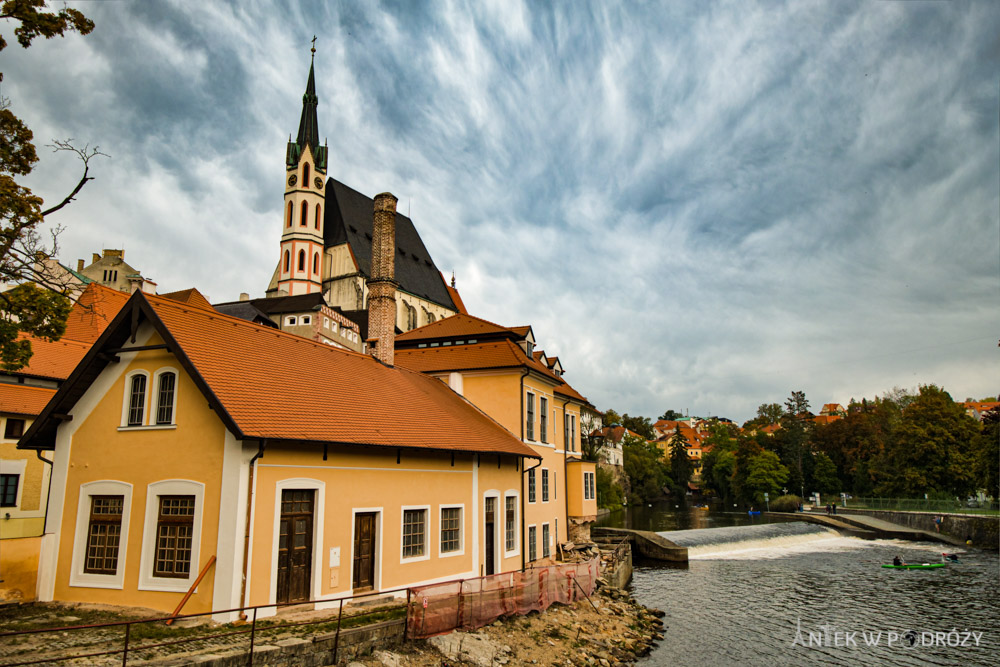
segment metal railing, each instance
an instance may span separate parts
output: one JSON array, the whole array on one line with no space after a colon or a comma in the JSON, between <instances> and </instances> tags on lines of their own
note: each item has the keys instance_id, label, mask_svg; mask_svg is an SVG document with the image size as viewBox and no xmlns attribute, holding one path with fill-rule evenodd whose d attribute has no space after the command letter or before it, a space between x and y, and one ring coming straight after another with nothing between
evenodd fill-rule
<instances>
[{"instance_id":1,"label":"metal railing","mask_svg":"<svg viewBox=\"0 0 1000 667\"><path fill-rule=\"evenodd\" d=\"M5 632L0 632L0 640L47 634L61 636L86 630L124 628L120 647L107 650L56 656L39 656L35 651L31 660L5 662L11 658L18 660L21 656L16 655L0 656L0 667L13 667L121 655L121 665L128 665L130 654L174 646L249 634L247 650L248 665L253 665L255 642L259 633L271 633L290 628L333 623L332 615L336 610L336 628L334 633L333 662L336 663L341 632L344 622L384 612L386 608L369 610L344 617L344 605L365 598L407 592L407 606L410 592L408 587L384 591L380 591L331 600L311 600L291 603L269 604L189 614L124 621ZM248 620L219 627L225 631L152 643L134 644L133 626L209 616L245 612ZM258 620L258 612L263 609L286 609L323 603L328 604L339 601L338 609L330 609L330 615L303 621L273 623L270 618ZM109 642L105 636L89 643L66 647L66 650L84 649ZM397 608L404 623L404 638L406 618L404 604L401 599ZM173 632L186 630L175 626Z\"/></svg>"},{"instance_id":2,"label":"metal railing","mask_svg":"<svg viewBox=\"0 0 1000 667\"><path fill-rule=\"evenodd\" d=\"M850 497L843 506L847 508L905 511L950 513L995 513L1000 512L1000 504L995 501L961 500L957 498L943 499L919 498L906 499L898 498L860 498Z\"/></svg>"}]
</instances>

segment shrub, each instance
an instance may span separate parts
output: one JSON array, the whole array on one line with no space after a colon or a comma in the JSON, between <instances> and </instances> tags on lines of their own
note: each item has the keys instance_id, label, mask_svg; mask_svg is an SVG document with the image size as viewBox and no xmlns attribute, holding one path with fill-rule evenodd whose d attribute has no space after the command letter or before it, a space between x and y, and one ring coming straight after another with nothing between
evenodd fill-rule
<instances>
[{"instance_id":1,"label":"shrub","mask_svg":"<svg viewBox=\"0 0 1000 667\"><path fill-rule=\"evenodd\" d=\"M801 500L797 495L784 495L770 501L770 511L779 512L797 512L800 505Z\"/></svg>"}]
</instances>

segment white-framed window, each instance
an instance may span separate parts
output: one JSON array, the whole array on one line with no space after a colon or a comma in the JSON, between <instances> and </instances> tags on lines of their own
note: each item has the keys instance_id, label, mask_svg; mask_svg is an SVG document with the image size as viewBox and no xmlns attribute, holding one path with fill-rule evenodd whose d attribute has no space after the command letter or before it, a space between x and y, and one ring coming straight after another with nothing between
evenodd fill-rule
<instances>
[{"instance_id":1,"label":"white-framed window","mask_svg":"<svg viewBox=\"0 0 1000 667\"><path fill-rule=\"evenodd\" d=\"M458 505L442 505L440 509L440 535L439 548L441 557L464 555L464 505Z\"/></svg>"},{"instance_id":2,"label":"white-framed window","mask_svg":"<svg viewBox=\"0 0 1000 667\"><path fill-rule=\"evenodd\" d=\"M20 482L21 474L13 473L0 473L0 508L15 508L19 506L21 486Z\"/></svg>"},{"instance_id":3,"label":"white-framed window","mask_svg":"<svg viewBox=\"0 0 1000 667\"><path fill-rule=\"evenodd\" d=\"M595 489L595 472L583 472L584 490L584 500L592 500L596 498Z\"/></svg>"},{"instance_id":4,"label":"white-framed window","mask_svg":"<svg viewBox=\"0 0 1000 667\"><path fill-rule=\"evenodd\" d=\"M570 437L568 447L570 451L577 451L576 440L576 415L569 415L570 429L569 433Z\"/></svg>"},{"instance_id":5,"label":"white-framed window","mask_svg":"<svg viewBox=\"0 0 1000 667\"><path fill-rule=\"evenodd\" d=\"M532 504L536 502L536 472L534 468L527 470L528 480L528 502Z\"/></svg>"},{"instance_id":6,"label":"white-framed window","mask_svg":"<svg viewBox=\"0 0 1000 667\"><path fill-rule=\"evenodd\" d=\"M300 324L303 325L307 325L311 324L311 316L309 315L303 315L300 319Z\"/></svg>"},{"instance_id":7,"label":"white-framed window","mask_svg":"<svg viewBox=\"0 0 1000 667\"><path fill-rule=\"evenodd\" d=\"M149 373L144 370L135 370L125 376L125 392L123 403L122 426L133 427L146 425L146 400L149 381Z\"/></svg>"},{"instance_id":8,"label":"white-framed window","mask_svg":"<svg viewBox=\"0 0 1000 667\"><path fill-rule=\"evenodd\" d=\"M541 468L541 501L545 503L549 502L549 469Z\"/></svg>"},{"instance_id":9,"label":"white-framed window","mask_svg":"<svg viewBox=\"0 0 1000 667\"><path fill-rule=\"evenodd\" d=\"M176 427L176 412L179 371L172 367L162 367L151 374L145 370L135 370L128 373L125 377L120 430L139 429L159 429Z\"/></svg>"},{"instance_id":10,"label":"white-framed window","mask_svg":"<svg viewBox=\"0 0 1000 667\"><path fill-rule=\"evenodd\" d=\"M325 328L329 328L330 326L330 321L328 317L324 317L323 320L323 327Z\"/></svg>"},{"instance_id":11,"label":"white-framed window","mask_svg":"<svg viewBox=\"0 0 1000 667\"><path fill-rule=\"evenodd\" d=\"M548 401L546 397L540 397L540 407L539 411L540 419L540 441L543 443L547 443L547 427Z\"/></svg>"},{"instance_id":12,"label":"white-framed window","mask_svg":"<svg viewBox=\"0 0 1000 667\"><path fill-rule=\"evenodd\" d=\"M550 525L547 523L542 523L542 558L549 557L551 552L550 542L551 538L550 531Z\"/></svg>"},{"instance_id":13,"label":"white-framed window","mask_svg":"<svg viewBox=\"0 0 1000 667\"><path fill-rule=\"evenodd\" d=\"M529 525L528 530L528 560L533 561L537 559L537 529L535 525Z\"/></svg>"},{"instance_id":14,"label":"white-framed window","mask_svg":"<svg viewBox=\"0 0 1000 667\"><path fill-rule=\"evenodd\" d=\"M527 440L534 440L534 433L535 401L534 403L535 395L531 392L527 392L526 397L526 422L525 435Z\"/></svg>"},{"instance_id":15,"label":"white-framed window","mask_svg":"<svg viewBox=\"0 0 1000 667\"><path fill-rule=\"evenodd\" d=\"M70 587L80 587L122 589L126 562L132 491L132 484L113 480L104 480L85 483L80 486L70 574Z\"/></svg>"},{"instance_id":16,"label":"white-framed window","mask_svg":"<svg viewBox=\"0 0 1000 667\"><path fill-rule=\"evenodd\" d=\"M286 316L285 321L286 326L295 326L297 323L297 317L295 316Z\"/></svg>"},{"instance_id":17,"label":"white-framed window","mask_svg":"<svg viewBox=\"0 0 1000 667\"><path fill-rule=\"evenodd\" d=\"M197 577L200 564L201 528L204 505L204 484L193 480L171 479L152 483L147 486L142 545L140 559L138 589L143 590L175 592L186 592Z\"/></svg>"},{"instance_id":18,"label":"white-framed window","mask_svg":"<svg viewBox=\"0 0 1000 667\"><path fill-rule=\"evenodd\" d=\"M402 506L401 535L401 562L411 562L429 559L428 537L431 528L429 518L430 505L423 506Z\"/></svg>"},{"instance_id":19,"label":"white-framed window","mask_svg":"<svg viewBox=\"0 0 1000 667\"><path fill-rule=\"evenodd\" d=\"M553 470L552 473L552 482L553 500L558 500L558 490L557 475L557 471Z\"/></svg>"},{"instance_id":20,"label":"white-framed window","mask_svg":"<svg viewBox=\"0 0 1000 667\"><path fill-rule=\"evenodd\" d=\"M518 495L510 492L504 496L504 513L505 557L509 557L518 553L517 534L518 536L517 525Z\"/></svg>"},{"instance_id":21,"label":"white-framed window","mask_svg":"<svg viewBox=\"0 0 1000 667\"><path fill-rule=\"evenodd\" d=\"M162 426L175 424L175 409L178 373L172 368L164 368L156 371L154 378L156 409L154 417L156 425Z\"/></svg>"}]
</instances>

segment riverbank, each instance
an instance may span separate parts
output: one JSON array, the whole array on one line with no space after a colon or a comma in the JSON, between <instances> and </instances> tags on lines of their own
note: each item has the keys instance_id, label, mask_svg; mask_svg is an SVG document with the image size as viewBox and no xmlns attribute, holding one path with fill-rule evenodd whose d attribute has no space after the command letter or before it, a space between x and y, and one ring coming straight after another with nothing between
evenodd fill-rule
<instances>
[{"instance_id":1,"label":"riverbank","mask_svg":"<svg viewBox=\"0 0 1000 667\"><path fill-rule=\"evenodd\" d=\"M380 651L349 665L371 667L393 665L413 667L439 667L443 664L456 665L538 665L568 667L628 665L648 654L663 635L663 612L641 606L629 592L601 583L593 596L570 605L554 605L545 611L501 619L475 632L455 632L426 640L408 642L390 652Z\"/></svg>"}]
</instances>

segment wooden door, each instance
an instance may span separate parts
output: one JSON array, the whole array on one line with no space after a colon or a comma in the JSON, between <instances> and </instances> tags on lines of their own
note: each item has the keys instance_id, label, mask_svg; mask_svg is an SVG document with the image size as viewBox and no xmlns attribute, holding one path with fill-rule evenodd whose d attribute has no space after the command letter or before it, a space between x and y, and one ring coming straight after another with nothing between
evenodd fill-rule
<instances>
[{"instance_id":1,"label":"wooden door","mask_svg":"<svg viewBox=\"0 0 1000 667\"><path fill-rule=\"evenodd\" d=\"M353 572L353 586L355 591L374 589L376 536L375 530L376 526L376 513L357 513L355 517L355 526Z\"/></svg>"},{"instance_id":2,"label":"wooden door","mask_svg":"<svg viewBox=\"0 0 1000 667\"><path fill-rule=\"evenodd\" d=\"M496 498L485 498L485 575L491 575L495 573L495 526L496 504Z\"/></svg>"},{"instance_id":3,"label":"wooden door","mask_svg":"<svg viewBox=\"0 0 1000 667\"><path fill-rule=\"evenodd\" d=\"M280 604L310 600L313 533L314 490L291 489L282 491L281 512L279 523L279 540L276 602Z\"/></svg>"}]
</instances>

